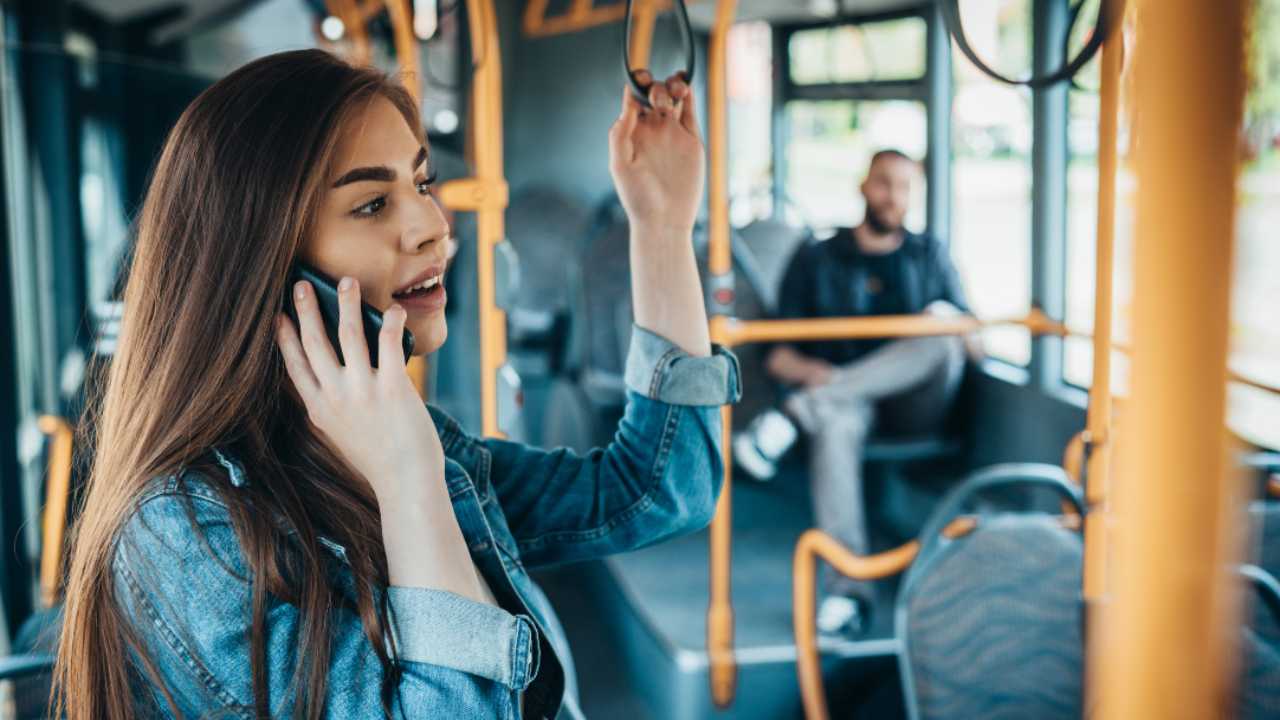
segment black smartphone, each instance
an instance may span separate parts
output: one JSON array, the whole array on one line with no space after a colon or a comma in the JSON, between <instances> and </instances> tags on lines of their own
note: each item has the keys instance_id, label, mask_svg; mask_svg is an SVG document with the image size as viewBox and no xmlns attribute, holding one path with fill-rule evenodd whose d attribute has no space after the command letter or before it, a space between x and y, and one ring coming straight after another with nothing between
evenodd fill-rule
<instances>
[{"instance_id":1,"label":"black smartphone","mask_svg":"<svg viewBox=\"0 0 1280 720\"><path fill-rule=\"evenodd\" d=\"M328 337L340 361L343 361L338 332L340 314L337 285L336 281L303 262L296 262L291 272L285 295L285 311L298 328L298 317L293 301L293 289L297 282L307 280L312 286ZM372 367L378 367L378 338L383 322L382 313L374 307L362 301L362 318L365 337ZM414 337L407 328L403 332L402 347L406 363L414 348Z\"/></svg>"}]
</instances>

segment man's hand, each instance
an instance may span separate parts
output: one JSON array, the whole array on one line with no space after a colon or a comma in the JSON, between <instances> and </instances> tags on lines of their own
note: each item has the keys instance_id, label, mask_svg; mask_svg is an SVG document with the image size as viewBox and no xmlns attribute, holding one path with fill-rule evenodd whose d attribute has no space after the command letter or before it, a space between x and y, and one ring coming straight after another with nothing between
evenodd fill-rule
<instances>
[{"instance_id":1,"label":"man's hand","mask_svg":"<svg viewBox=\"0 0 1280 720\"><path fill-rule=\"evenodd\" d=\"M834 366L825 360L817 359L806 359L805 375L801 380L800 384L807 388L820 387L828 384L831 382Z\"/></svg>"},{"instance_id":2,"label":"man's hand","mask_svg":"<svg viewBox=\"0 0 1280 720\"><path fill-rule=\"evenodd\" d=\"M818 387L830 382L834 367L827 361L805 355L788 345L781 345L774 348L766 357L765 364L767 372L776 379L787 384L800 385L804 387Z\"/></svg>"},{"instance_id":3,"label":"man's hand","mask_svg":"<svg viewBox=\"0 0 1280 720\"><path fill-rule=\"evenodd\" d=\"M961 336L966 353L972 362L977 363L985 359L986 355L980 331L976 331ZM924 313L938 317L958 317L965 313L951 303L945 300L936 300L926 306Z\"/></svg>"}]
</instances>

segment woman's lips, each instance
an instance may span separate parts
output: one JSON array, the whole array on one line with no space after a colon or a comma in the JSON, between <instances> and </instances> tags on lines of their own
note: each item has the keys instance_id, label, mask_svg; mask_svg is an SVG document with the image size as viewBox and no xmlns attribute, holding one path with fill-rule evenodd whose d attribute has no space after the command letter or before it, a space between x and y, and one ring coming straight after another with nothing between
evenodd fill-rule
<instances>
[{"instance_id":1,"label":"woman's lips","mask_svg":"<svg viewBox=\"0 0 1280 720\"><path fill-rule=\"evenodd\" d=\"M408 295L395 297L393 301L400 304L409 312L435 313L444 308L447 302L447 294L442 281L427 291L417 291Z\"/></svg>"}]
</instances>

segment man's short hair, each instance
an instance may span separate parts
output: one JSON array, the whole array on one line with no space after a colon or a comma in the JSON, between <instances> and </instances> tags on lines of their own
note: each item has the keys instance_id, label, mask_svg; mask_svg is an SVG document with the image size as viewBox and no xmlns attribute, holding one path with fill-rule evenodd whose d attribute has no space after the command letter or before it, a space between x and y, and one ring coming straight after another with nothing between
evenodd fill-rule
<instances>
[{"instance_id":1,"label":"man's short hair","mask_svg":"<svg viewBox=\"0 0 1280 720\"><path fill-rule=\"evenodd\" d=\"M868 170L872 167L879 161L892 158L905 160L914 164L916 161L905 153L895 148L883 148L873 154L868 165Z\"/></svg>"}]
</instances>

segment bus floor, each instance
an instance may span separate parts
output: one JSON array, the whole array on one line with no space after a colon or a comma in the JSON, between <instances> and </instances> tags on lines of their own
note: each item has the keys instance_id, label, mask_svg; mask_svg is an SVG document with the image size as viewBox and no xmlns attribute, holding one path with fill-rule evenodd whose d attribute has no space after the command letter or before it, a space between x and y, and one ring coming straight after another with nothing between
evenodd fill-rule
<instances>
[{"instance_id":1,"label":"bus floor","mask_svg":"<svg viewBox=\"0 0 1280 720\"><path fill-rule=\"evenodd\" d=\"M706 617L708 586L708 534L706 530L600 562L569 566L537 574L538 578L563 619L575 657L582 704L588 717L678 720L698 718L803 718L795 665L792 617L792 558L797 537L812 525L806 474L802 461L784 463L777 479L765 485L738 480L733 487L733 601L738 678L735 702L727 711L716 711L710 699L706 647ZM820 639L828 695L833 717L904 717L892 621L896 579L880 581L868 632L856 641ZM875 537L875 550L885 547L895 539Z\"/></svg>"}]
</instances>

